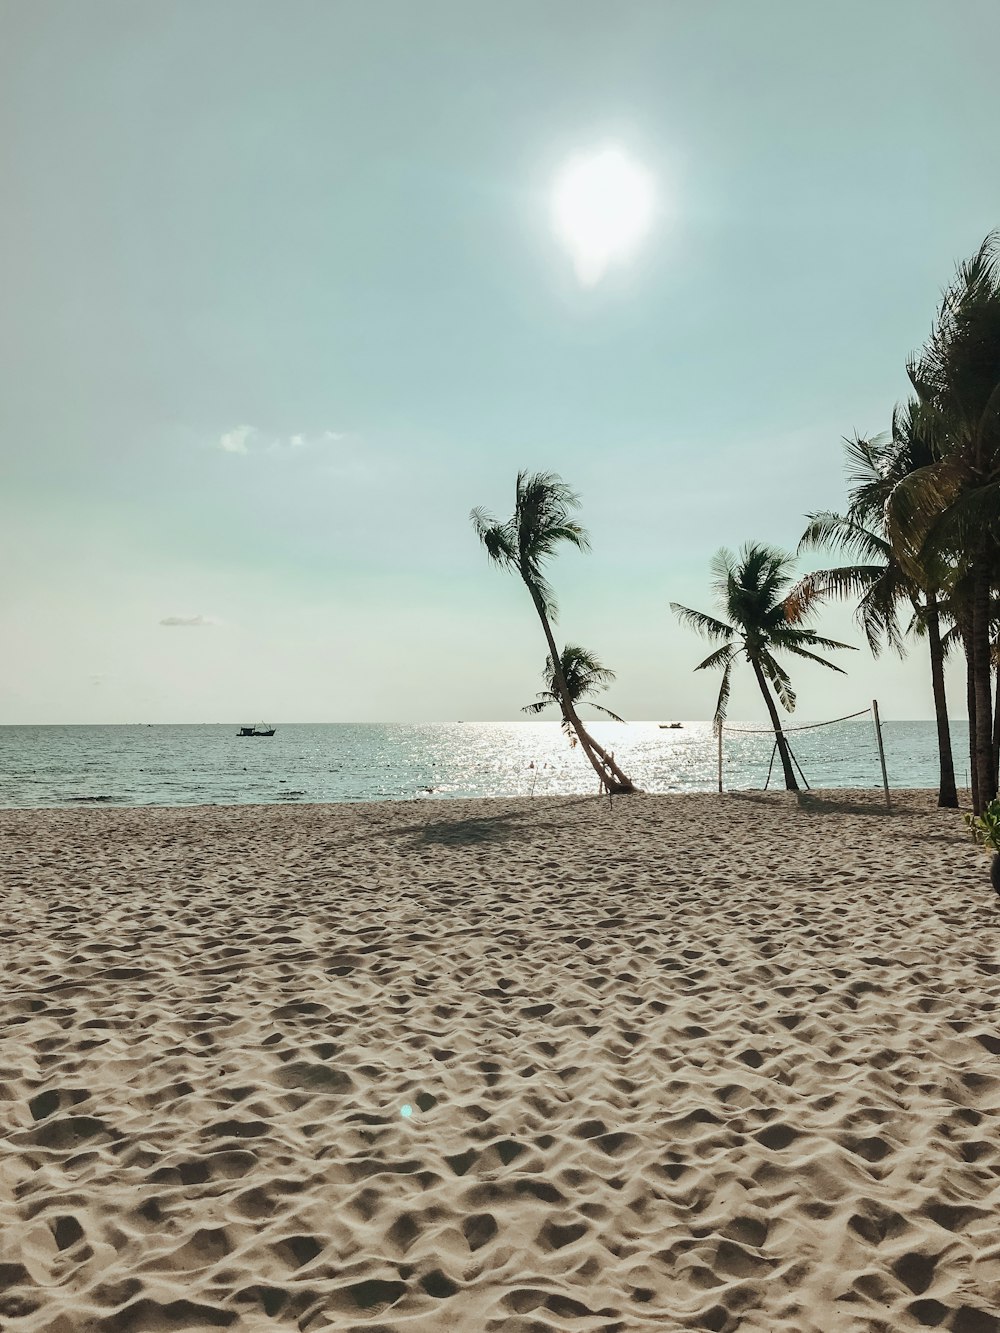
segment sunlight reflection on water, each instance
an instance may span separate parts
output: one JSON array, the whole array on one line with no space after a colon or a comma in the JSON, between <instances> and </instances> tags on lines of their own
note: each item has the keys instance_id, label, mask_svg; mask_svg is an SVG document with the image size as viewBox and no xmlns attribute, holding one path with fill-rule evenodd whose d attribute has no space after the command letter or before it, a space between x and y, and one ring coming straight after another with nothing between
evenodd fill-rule
<instances>
[{"instance_id":1,"label":"sunlight reflection on water","mask_svg":"<svg viewBox=\"0 0 1000 1333\"><path fill-rule=\"evenodd\" d=\"M597 791L597 778L579 749L572 750L555 721L446 724L280 724L274 738L239 739L234 726L0 727L0 806L23 807L96 803L107 805L162 805L320 802L498 796L579 794ZM716 789L716 744L708 721L685 722L681 730L668 730L653 722L618 724L605 721L587 724L642 789L662 793ZM821 729L791 734L795 751L812 786L871 788L881 783L871 720L864 718ZM898 787L931 787L937 782L936 731L932 722L890 722L884 724L890 783ZM730 789L762 788L774 742L768 735L726 734L724 780ZM956 722L953 733L958 781L962 784L967 768L967 727ZM777 766L770 783L781 782Z\"/></svg>"}]
</instances>

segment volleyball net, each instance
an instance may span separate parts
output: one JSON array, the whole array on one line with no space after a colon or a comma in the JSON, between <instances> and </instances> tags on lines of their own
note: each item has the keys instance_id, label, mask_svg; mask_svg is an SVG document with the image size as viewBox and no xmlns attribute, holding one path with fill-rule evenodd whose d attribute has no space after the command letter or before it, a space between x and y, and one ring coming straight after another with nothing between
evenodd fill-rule
<instances>
[{"instance_id":1,"label":"volleyball net","mask_svg":"<svg viewBox=\"0 0 1000 1333\"><path fill-rule=\"evenodd\" d=\"M722 725L717 729L718 789L720 793L724 790L725 737L769 736L774 739L763 790L768 790L776 760L782 747L786 750L790 766L798 775L807 790L811 788L790 737L799 733L812 732L869 717L873 725L873 734L887 807L891 804L885 758L883 736L877 700L873 700L868 707L838 718L777 729L773 727L761 728ZM826 764L830 763L830 756L826 755Z\"/></svg>"}]
</instances>

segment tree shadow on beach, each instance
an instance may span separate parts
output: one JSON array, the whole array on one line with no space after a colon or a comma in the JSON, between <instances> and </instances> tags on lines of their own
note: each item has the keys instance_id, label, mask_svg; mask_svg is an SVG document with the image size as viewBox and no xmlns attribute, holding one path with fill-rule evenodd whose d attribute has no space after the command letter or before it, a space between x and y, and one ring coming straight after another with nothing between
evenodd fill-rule
<instances>
[{"instance_id":1,"label":"tree shadow on beach","mask_svg":"<svg viewBox=\"0 0 1000 1333\"><path fill-rule=\"evenodd\" d=\"M889 817L904 812L899 805L886 807L884 793L873 793L871 801L860 801L848 798L833 798L808 792L799 792L796 797L799 808L811 813L830 814L850 814L883 817Z\"/></svg>"},{"instance_id":2,"label":"tree shadow on beach","mask_svg":"<svg viewBox=\"0 0 1000 1333\"><path fill-rule=\"evenodd\" d=\"M780 810L783 804L790 804L793 798L799 809L810 813L823 814L851 814L882 817L891 817L905 811L897 805L887 809L882 793L873 793L871 802L864 802L847 798L821 795L811 791L790 792L776 790L772 792L758 791L732 791L726 794L732 799L764 805L773 810Z\"/></svg>"},{"instance_id":3,"label":"tree shadow on beach","mask_svg":"<svg viewBox=\"0 0 1000 1333\"><path fill-rule=\"evenodd\" d=\"M559 826L553 819L537 819L538 815L543 813L544 807L534 807L528 809L505 812L494 816L477 816L456 819L448 818L435 819L419 825L410 825L395 831L417 833L419 842L432 845L478 845L507 841L516 830L514 826L516 821L530 820L528 827L532 830ZM595 797L560 801L559 810L583 804L594 804Z\"/></svg>"},{"instance_id":4,"label":"tree shadow on beach","mask_svg":"<svg viewBox=\"0 0 1000 1333\"><path fill-rule=\"evenodd\" d=\"M449 846L490 844L508 841L514 830L501 818L472 818L464 820L437 819L419 829L419 841L424 844Z\"/></svg>"}]
</instances>

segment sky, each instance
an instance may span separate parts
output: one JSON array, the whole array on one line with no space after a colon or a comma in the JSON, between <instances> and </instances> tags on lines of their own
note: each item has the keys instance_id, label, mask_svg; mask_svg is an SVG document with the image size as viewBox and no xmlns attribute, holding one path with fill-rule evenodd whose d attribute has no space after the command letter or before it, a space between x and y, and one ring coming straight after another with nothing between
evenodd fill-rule
<instances>
[{"instance_id":1,"label":"sky","mask_svg":"<svg viewBox=\"0 0 1000 1333\"><path fill-rule=\"evenodd\" d=\"M619 677L605 701L627 718L709 717L718 680L692 669L709 650L670 615L671 600L710 610L709 563L716 549L758 539L794 550L807 512L844 505L842 436L882 431L906 390L905 357L927 336L942 286L1000 219L998 8L991 0L843 0L835 6L791 0L504 0L216 0L137 5L131 0L0 0L0 450L2 454L0 723L513 719L538 690L545 645L523 586L488 565L468 522L473 505L509 514L517 470L555 470L579 491L593 552L561 554L550 573L560 601L559 635L593 650ZM651 228L631 258L585 286L551 226L553 182L571 157L616 146L653 177L657 203ZM878 699L887 718L933 717L924 646L904 661L843 652L846 677L795 663L799 718L836 717ZM729 705L734 719L766 716L747 667ZM822 631L862 644L847 607L823 613ZM957 663L949 679L956 713L965 694Z\"/></svg>"}]
</instances>

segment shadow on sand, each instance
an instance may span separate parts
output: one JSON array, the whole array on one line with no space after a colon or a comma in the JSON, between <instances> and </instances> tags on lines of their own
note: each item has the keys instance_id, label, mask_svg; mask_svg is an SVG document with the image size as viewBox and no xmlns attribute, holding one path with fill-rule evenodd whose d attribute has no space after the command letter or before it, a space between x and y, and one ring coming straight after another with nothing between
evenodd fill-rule
<instances>
[{"instance_id":1,"label":"shadow on sand","mask_svg":"<svg viewBox=\"0 0 1000 1333\"><path fill-rule=\"evenodd\" d=\"M864 802L843 798L833 798L805 790L794 793L777 790L773 792L734 791L727 793L730 798L770 806L773 810L778 804L777 798L794 799L799 808L810 813L823 814L853 814L886 818L905 812L898 806L886 808L882 792L873 793L872 800Z\"/></svg>"},{"instance_id":2,"label":"shadow on sand","mask_svg":"<svg viewBox=\"0 0 1000 1333\"><path fill-rule=\"evenodd\" d=\"M817 795L811 792L798 792L797 797L798 808L811 812L833 814L855 814L882 817L889 817L904 812L900 806L886 807L884 793L873 794L871 801L861 801L845 798L833 798Z\"/></svg>"},{"instance_id":3,"label":"shadow on sand","mask_svg":"<svg viewBox=\"0 0 1000 1333\"><path fill-rule=\"evenodd\" d=\"M458 819L436 819L420 825L411 825L397 832L416 832L421 843L433 845L479 845L507 841L516 830L516 821L529 821L531 830L557 826L557 821L537 816L553 813L542 806L507 812L493 816ZM561 800L559 810L580 805L602 803L601 798L585 797L574 800Z\"/></svg>"}]
</instances>

